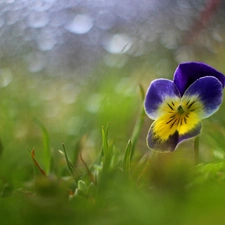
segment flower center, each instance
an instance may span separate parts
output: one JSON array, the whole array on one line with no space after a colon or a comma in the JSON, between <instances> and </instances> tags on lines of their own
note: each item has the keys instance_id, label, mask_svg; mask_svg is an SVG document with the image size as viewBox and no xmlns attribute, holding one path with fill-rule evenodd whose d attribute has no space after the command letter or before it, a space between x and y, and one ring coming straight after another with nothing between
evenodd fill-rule
<instances>
[{"instance_id":1,"label":"flower center","mask_svg":"<svg viewBox=\"0 0 225 225\"><path fill-rule=\"evenodd\" d=\"M169 137L177 132L181 135L188 134L192 130L200 123L200 119L203 111L204 110L203 105L196 94L191 96L184 96L181 98L167 98L159 108L160 117L155 121L153 131L159 138L162 141L168 140Z\"/></svg>"},{"instance_id":2,"label":"flower center","mask_svg":"<svg viewBox=\"0 0 225 225\"><path fill-rule=\"evenodd\" d=\"M187 100L189 101L176 102L176 103L172 101L168 103L167 101L168 110L170 115L170 116L166 122L166 124L168 124L170 128L171 129L175 127L180 127L186 124L189 119L189 114L194 111L195 111L195 101Z\"/></svg>"},{"instance_id":3,"label":"flower center","mask_svg":"<svg viewBox=\"0 0 225 225\"><path fill-rule=\"evenodd\" d=\"M183 114L185 112L182 106L180 104L177 109L177 111L179 114Z\"/></svg>"}]
</instances>

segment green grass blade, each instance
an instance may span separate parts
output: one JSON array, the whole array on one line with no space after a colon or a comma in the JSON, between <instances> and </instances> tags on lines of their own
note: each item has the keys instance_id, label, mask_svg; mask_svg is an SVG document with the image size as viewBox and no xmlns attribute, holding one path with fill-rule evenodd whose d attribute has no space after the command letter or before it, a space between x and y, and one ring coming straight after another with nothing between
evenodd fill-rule
<instances>
[{"instance_id":1,"label":"green grass blade","mask_svg":"<svg viewBox=\"0 0 225 225\"><path fill-rule=\"evenodd\" d=\"M113 143L108 141L108 126L105 127L107 128L102 127L102 153L100 163L102 166L101 173L99 173L99 175L96 180L98 180L99 185L100 189L103 188L104 184L104 182L107 178L110 171L111 163L113 159Z\"/></svg>"},{"instance_id":2,"label":"green grass blade","mask_svg":"<svg viewBox=\"0 0 225 225\"><path fill-rule=\"evenodd\" d=\"M4 148L3 145L1 138L0 141L0 159L3 153Z\"/></svg>"},{"instance_id":3,"label":"green grass blade","mask_svg":"<svg viewBox=\"0 0 225 225\"><path fill-rule=\"evenodd\" d=\"M83 138L84 140L84 137L80 137L76 142L74 147L73 150L73 156L72 161L73 165L76 165L79 159L79 155L82 149L82 143L84 142Z\"/></svg>"},{"instance_id":4,"label":"green grass blade","mask_svg":"<svg viewBox=\"0 0 225 225\"><path fill-rule=\"evenodd\" d=\"M143 87L140 85L139 84L140 90L141 100L142 104L141 105L141 109L139 115L139 116L134 127L134 129L131 136L132 146L131 157L132 159L133 153L134 151L139 137L140 135L141 130L143 126L145 114L145 110L144 109L143 104L145 97L145 95Z\"/></svg>"},{"instance_id":5,"label":"green grass blade","mask_svg":"<svg viewBox=\"0 0 225 225\"><path fill-rule=\"evenodd\" d=\"M130 165L132 150L132 145L131 140L129 140L126 147L123 161L123 171L127 174L131 173L130 172Z\"/></svg>"},{"instance_id":6,"label":"green grass blade","mask_svg":"<svg viewBox=\"0 0 225 225\"><path fill-rule=\"evenodd\" d=\"M109 147L108 144L108 126L107 124L106 128L102 127L102 150L103 156L106 156L108 152Z\"/></svg>"},{"instance_id":7,"label":"green grass blade","mask_svg":"<svg viewBox=\"0 0 225 225\"><path fill-rule=\"evenodd\" d=\"M63 150L65 157L67 165L67 166L72 176L74 176L76 174L79 179L80 179L80 177L78 173L73 165L69 159L66 149L64 144L62 144Z\"/></svg>"},{"instance_id":8,"label":"green grass blade","mask_svg":"<svg viewBox=\"0 0 225 225\"><path fill-rule=\"evenodd\" d=\"M44 166L46 174L48 175L50 171L51 163L51 157L50 144L48 132L46 128L42 122L36 118L34 118L35 123L41 128L42 132L43 149Z\"/></svg>"}]
</instances>

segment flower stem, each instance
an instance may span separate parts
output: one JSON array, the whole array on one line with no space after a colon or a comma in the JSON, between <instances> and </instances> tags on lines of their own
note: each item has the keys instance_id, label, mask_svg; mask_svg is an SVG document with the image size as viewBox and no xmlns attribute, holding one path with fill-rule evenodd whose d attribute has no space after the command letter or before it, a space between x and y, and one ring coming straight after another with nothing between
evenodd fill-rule
<instances>
[{"instance_id":1,"label":"flower stem","mask_svg":"<svg viewBox=\"0 0 225 225\"><path fill-rule=\"evenodd\" d=\"M199 136L197 136L196 138L195 136L194 143L194 159L196 166L199 162Z\"/></svg>"}]
</instances>

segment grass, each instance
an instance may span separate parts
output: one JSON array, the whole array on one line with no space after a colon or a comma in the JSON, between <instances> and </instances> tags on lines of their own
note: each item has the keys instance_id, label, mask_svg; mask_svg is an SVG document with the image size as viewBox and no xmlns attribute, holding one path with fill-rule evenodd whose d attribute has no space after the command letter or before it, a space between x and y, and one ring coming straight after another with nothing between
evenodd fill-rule
<instances>
[{"instance_id":1,"label":"grass","mask_svg":"<svg viewBox=\"0 0 225 225\"><path fill-rule=\"evenodd\" d=\"M0 165L0 212L1 224L39 224L124 225L177 224L182 225L223 224L225 200L224 188L225 170L224 158L225 154L224 131L224 104L216 114L203 122L204 128L199 138L200 155L197 164L195 163L194 146L193 140L186 141L179 146L178 150L170 154L154 154L147 149L145 142L145 137L151 121L145 116L142 105L144 94L149 82L155 77L121 77L113 73L106 77L101 77L101 82L91 79L77 85L74 79L57 78L27 77L20 75L13 77L12 82L1 88L0 114L1 118L0 131L1 136L0 151L1 158ZM144 87L138 85L140 80Z\"/></svg>"}]
</instances>

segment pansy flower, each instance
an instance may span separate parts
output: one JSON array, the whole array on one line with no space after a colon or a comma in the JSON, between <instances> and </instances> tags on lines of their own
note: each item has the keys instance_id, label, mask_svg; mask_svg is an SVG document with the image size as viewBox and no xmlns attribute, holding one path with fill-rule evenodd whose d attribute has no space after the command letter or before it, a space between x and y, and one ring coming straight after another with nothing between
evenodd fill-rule
<instances>
[{"instance_id":1,"label":"pansy flower","mask_svg":"<svg viewBox=\"0 0 225 225\"><path fill-rule=\"evenodd\" d=\"M147 144L150 149L163 152L168 152L173 151L180 142L186 139L196 136L200 133L202 125L201 124L201 120L210 116L218 110L222 102L223 90L225 83L225 76L221 73L213 68L203 63L195 62L186 62L188 63L183 63L178 66L175 72L173 81L166 79L157 79L151 82L146 94L144 105L146 113L151 119L155 120L150 127L147 137Z\"/></svg>"}]
</instances>

